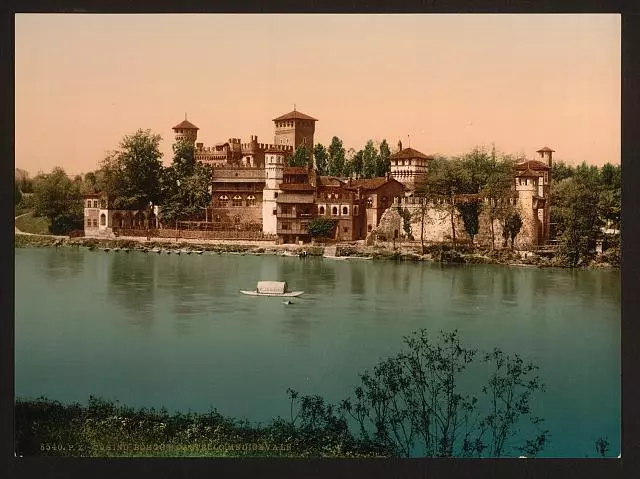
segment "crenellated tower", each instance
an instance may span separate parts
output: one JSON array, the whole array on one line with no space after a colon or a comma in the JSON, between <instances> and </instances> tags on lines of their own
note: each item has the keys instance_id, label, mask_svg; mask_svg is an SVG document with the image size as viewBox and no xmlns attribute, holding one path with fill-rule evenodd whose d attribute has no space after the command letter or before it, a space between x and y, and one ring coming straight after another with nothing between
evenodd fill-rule
<instances>
[{"instance_id":1,"label":"crenellated tower","mask_svg":"<svg viewBox=\"0 0 640 479\"><path fill-rule=\"evenodd\" d=\"M194 145L197 139L197 131L200 129L192 123L188 121L185 112L185 120L173 127L173 130L175 134L175 141L178 142L182 141L186 141Z\"/></svg>"},{"instance_id":2,"label":"crenellated tower","mask_svg":"<svg viewBox=\"0 0 640 479\"><path fill-rule=\"evenodd\" d=\"M311 156L313 152L314 142L315 123L317 119L298 111L294 107L293 111L279 117L273 119L275 126L275 133L274 142L276 147L291 147L294 151L300 146L304 146Z\"/></svg>"}]
</instances>

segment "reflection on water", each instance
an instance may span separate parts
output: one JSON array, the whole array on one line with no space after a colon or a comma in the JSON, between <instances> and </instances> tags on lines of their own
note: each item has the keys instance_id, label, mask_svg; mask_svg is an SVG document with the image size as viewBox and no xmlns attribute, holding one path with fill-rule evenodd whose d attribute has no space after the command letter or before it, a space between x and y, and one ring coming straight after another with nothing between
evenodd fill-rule
<instances>
[{"instance_id":1,"label":"reflection on water","mask_svg":"<svg viewBox=\"0 0 640 479\"><path fill-rule=\"evenodd\" d=\"M165 406L171 409L207 410L212 404L225 414L260 421L287 414L286 387L339 399L350 393L359 373L400 348L403 336L421 327L433 331L458 329L463 340L480 349L500 347L538 362L548 393L538 404L554 437L546 455L583 457L592 450L594 438L607 435L613 452L619 450L620 384L620 275L609 271L572 271L480 265L448 265L245 255L154 255L46 248L16 249L16 394L36 397L42 395L64 401L85 401L90 394L113 398L134 406ZM253 289L259 280L281 280L306 293L286 306L280 298L260 298L241 295L239 289Z\"/></svg>"}]
</instances>

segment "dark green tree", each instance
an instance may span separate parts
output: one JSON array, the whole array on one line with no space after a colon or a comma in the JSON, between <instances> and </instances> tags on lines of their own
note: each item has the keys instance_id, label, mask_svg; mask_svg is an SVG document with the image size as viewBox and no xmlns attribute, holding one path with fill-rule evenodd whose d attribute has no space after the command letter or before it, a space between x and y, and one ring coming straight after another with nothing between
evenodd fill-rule
<instances>
[{"instance_id":1,"label":"dark green tree","mask_svg":"<svg viewBox=\"0 0 640 479\"><path fill-rule=\"evenodd\" d=\"M378 159L378 151L374 144L373 140L368 140L363 151L362 158L363 165L362 168L362 178L373 178L376 174L376 167Z\"/></svg>"},{"instance_id":2,"label":"dark green tree","mask_svg":"<svg viewBox=\"0 0 640 479\"><path fill-rule=\"evenodd\" d=\"M456 207L463 221L464 228L472 243L479 230L479 216L482 204L480 199L474 197L472 198L459 198L456 203Z\"/></svg>"},{"instance_id":3,"label":"dark green tree","mask_svg":"<svg viewBox=\"0 0 640 479\"><path fill-rule=\"evenodd\" d=\"M79 225L83 219L83 205L82 196L79 185L70 179L62 168L55 167L50 174L44 175L36 184L34 193L35 215L47 218L50 222L50 231L54 234L65 234Z\"/></svg>"},{"instance_id":4,"label":"dark green tree","mask_svg":"<svg viewBox=\"0 0 640 479\"><path fill-rule=\"evenodd\" d=\"M387 139L383 139L379 147L379 153L376 159L376 164L374 176L377 177L382 177L386 175L390 171L391 163L390 157L391 153L389 146L386 140Z\"/></svg>"},{"instance_id":5,"label":"dark green tree","mask_svg":"<svg viewBox=\"0 0 640 479\"><path fill-rule=\"evenodd\" d=\"M511 210L506 216L504 220L503 231L504 244L505 246L509 238L511 241L511 247L513 250L515 239L519 233L521 229L522 225L522 220L520 214L514 210Z\"/></svg>"},{"instance_id":6,"label":"dark green tree","mask_svg":"<svg viewBox=\"0 0 640 479\"><path fill-rule=\"evenodd\" d=\"M574 168L562 161L554 161L552 165L550 173L551 175L551 181L555 182L563 181L562 180L573 176L574 172Z\"/></svg>"},{"instance_id":7,"label":"dark green tree","mask_svg":"<svg viewBox=\"0 0 640 479\"><path fill-rule=\"evenodd\" d=\"M321 175L327 175L328 159L328 153L326 148L321 144L317 143L314 148L313 154L315 161L316 168Z\"/></svg>"},{"instance_id":8,"label":"dark green tree","mask_svg":"<svg viewBox=\"0 0 640 479\"><path fill-rule=\"evenodd\" d=\"M328 149L328 175L337 176L342 176L345 163L345 156L346 152L342 141L336 136L334 136Z\"/></svg>"},{"instance_id":9,"label":"dark green tree","mask_svg":"<svg viewBox=\"0 0 640 479\"><path fill-rule=\"evenodd\" d=\"M120 150L111 153L102 163L101 187L109 197L112 206L117 209L139 209L146 208L150 202L157 205L162 201L160 184L163 168L159 146L161 139L159 135L152 134L149 130L138 130L135 134L125 136L120 145Z\"/></svg>"},{"instance_id":10,"label":"dark green tree","mask_svg":"<svg viewBox=\"0 0 640 479\"><path fill-rule=\"evenodd\" d=\"M331 237L334 235L337 224L337 220L326 218L318 217L310 221L308 229L309 232L312 237Z\"/></svg>"},{"instance_id":11,"label":"dark green tree","mask_svg":"<svg viewBox=\"0 0 640 479\"><path fill-rule=\"evenodd\" d=\"M212 173L210 167L196 160L194 146L188 142L178 142L173 145L174 157L171 166L164 169L162 177L162 195L164 199L161 210L163 221L170 224L182 220L199 218L202 214L202 210L211 203L211 185Z\"/></svg>"},{"instance_id":12,"label":"dark green tree","mask_svg":"<svg viewBox=\"0 0 640 479\"><path fill-rule=\"evenodd\" d=\"M300 145L292 156L288 161L288 166L295 167L307 167L311 161L311 157L305 146Z\"/></svg>"}]
</instances>

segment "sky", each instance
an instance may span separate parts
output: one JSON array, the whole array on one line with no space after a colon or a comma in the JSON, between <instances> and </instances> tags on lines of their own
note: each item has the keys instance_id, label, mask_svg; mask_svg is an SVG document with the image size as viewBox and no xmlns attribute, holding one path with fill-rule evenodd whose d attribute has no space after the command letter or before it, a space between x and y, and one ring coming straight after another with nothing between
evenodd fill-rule
<instances>
[{"instance_id":1,"label":"sky","mask_svg":"<svg viewBox=\"0 0 640 479\"><path fill-rule=\"evenodd\" d=\"M620 16L585 14L551 15L457 15L221 15L215 14L177 15L16 14L15 21L15 164L33 174L60 166L72 175L97 169L108 151L115 150L124 136L145 128L162 136L163 163L171 163L172 128L186 117L199 128L198 140L209 146L232 137L246 141L255 134L260 142L273 143L274 118L295 109L317 118L315 140L327 146L335 135L342 139L346 148L362 149L368 139L386 139L394 150L399 141L426 154L461 155L478 146L535 159L537 150L546 145L556 150L554 158L574 165L584 161L591 164L620 163L620 105L621 101Z\"/></svg>"}]
</instances>

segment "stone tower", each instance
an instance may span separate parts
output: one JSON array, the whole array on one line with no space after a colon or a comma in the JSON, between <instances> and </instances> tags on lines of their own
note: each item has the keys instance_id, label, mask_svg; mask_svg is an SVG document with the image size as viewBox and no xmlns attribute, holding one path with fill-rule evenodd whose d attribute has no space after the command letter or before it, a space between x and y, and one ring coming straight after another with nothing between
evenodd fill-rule
<instances>
[{"instance_id":1,"label":"stone tower","mask_svg":"<svg viewBox=\"0 0 640 479\"><path fill-rule=\"evenodd\" d=\"M185 113L185 120L172 128L175 134L175 142L183 141L187 141L195 145L197 138L197 132L199 128L187 120Z\"/></svg>"},{"instance_id":2,"label":"stone tower","mask_svg":"<svg viewBox=\"0 0 640 479\"><path fill-rule=\"evenodd\" d=\"M545 198L545 206L543 216L543 238L545 243L549 241L551 232L550 223L551 193L551 170L553 165L552 156L555 151L548 147L545 146L536 152L540 155L540 161L544 162L549 169L544 175L542 184L540 189L543 197Z\"/></svg>"},{"instance_id":3,"label":"stone tower","mask_svg":"<svg viewBox=\"0 0 640 479\"><path fill-rule=\"evenodd\" d=\"M538 184L539 173L529 169L521 171L517 171L515 179L517 196L518 210L522 220L522 227L516 239L516 245L527 248L537 245L540 223L537 210Z\"/></svg>"},{"instance_id":4,"label":"stone tower","mask_svg":"<svg viewBox=\"0 0 640 479\"><path fill-rule=\"evenodd\" d=\"M263 232L266 234L276 234L277 223L276 210L276 198L280 192L279 187L283 180L285 156L284 152L276 148L270 148L265 151L265 186L263 192L263 209L262 214Z\"/></svg>"},{"instance_id":5,"label":"stone tower","mask_svg":"<svg viewBox=\"0 0 640 479\"><path fill-rule=\"evenodd\" d=\"M319 120L295 110L295 106L293 111L274 119L275 131L274 144L278 147L292 147L294 151L299 146L304 145L310 155L312 155L314 143L315 122Z\"/></svg>"}]
</instances>

